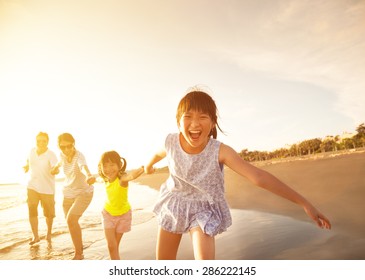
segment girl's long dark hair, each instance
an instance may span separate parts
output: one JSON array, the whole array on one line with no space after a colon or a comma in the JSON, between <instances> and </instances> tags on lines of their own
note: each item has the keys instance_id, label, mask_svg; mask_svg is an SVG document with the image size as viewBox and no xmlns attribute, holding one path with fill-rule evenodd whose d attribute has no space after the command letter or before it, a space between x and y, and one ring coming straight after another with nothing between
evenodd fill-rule
<instances>
[{"instance_id":1,"label":"girl's long dark hair","mask_svg":"<svg viewBox=\"0 0 365 280\"><path fill-rule=\"evenodd\" d=\"M98 172L100 176L105 180L103 181L108 181L107 177L103 174L102 169L102 165L108 162L116 163L118 165L119 171L118 177L120 178L125 172L127 165L126 159L122 157L115 151L110 151L103 153L99 162L98 167Z\"/></svg>"}]
</instances>

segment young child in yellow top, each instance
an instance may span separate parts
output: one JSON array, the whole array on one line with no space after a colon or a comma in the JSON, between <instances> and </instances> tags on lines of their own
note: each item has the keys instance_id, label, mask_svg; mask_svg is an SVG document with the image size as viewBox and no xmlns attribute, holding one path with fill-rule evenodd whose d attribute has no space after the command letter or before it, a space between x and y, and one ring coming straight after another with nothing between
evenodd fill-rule
<instances>
[{"instance_id":1,"label":"young child in yellow top","mask_svg":"<svg viewBox=\"0 0 365 280\"><path fill-rule=\"evenodd\" d=\"M128 198L128 182L140 176L144 171L144 166L127 174L125 171L127 164L126 160L120 156L116 151L108 151L102 155L98 166L99 174L105 181L106 192L107 196L103 211L102 211L104 231L107 241L110 258L113 260L120 260L119 249L119 244L124 233L130 231L132 218L131 207Z\"/></svg>"}]
</instances>

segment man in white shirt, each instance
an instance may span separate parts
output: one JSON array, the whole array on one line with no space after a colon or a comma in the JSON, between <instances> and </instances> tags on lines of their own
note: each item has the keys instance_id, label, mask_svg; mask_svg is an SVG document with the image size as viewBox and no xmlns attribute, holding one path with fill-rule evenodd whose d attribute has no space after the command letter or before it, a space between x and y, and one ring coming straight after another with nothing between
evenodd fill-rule
<instances>
[{"instance_id":1,"label":"man in white shirt","mask_svg":"<svg viewBox=\"0 0 365 280\"><path fill-rule=\"evenodd\" d=\"M36 147L31 150L27 160L27 164L23 167L25 172L30 171L30 179L27 186L27 200L29 212L29 220L34 238L29 243L31 246L41 241L38 233L38 206L40 201L43 209L43 213L46 218L47 228L47 234L46 238L50 247L51 244L51 239L53 220L55 216L55 176L51 174L50 170L57 164L57 158L54 152L50 151L48 147L49 138L47 133L41 132L36 136Z\"/></svg>"}]
</instances>

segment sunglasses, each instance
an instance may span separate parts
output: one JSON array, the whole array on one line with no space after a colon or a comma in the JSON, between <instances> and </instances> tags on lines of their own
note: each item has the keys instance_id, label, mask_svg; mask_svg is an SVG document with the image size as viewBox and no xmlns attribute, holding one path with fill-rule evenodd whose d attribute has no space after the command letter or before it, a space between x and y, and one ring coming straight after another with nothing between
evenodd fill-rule
<instances>
[{"instance_id":1,"label":"sunglasses","mask_svg":"<svg viewBox=\"0 0 365 280\"><path fill-rule=\"evenodd\" d=\"M72 149L74 145L73 144L69 144L67 145L61 145L59 146L62 151L65 151L67 149Z\"/></svg>"}]
</instances>

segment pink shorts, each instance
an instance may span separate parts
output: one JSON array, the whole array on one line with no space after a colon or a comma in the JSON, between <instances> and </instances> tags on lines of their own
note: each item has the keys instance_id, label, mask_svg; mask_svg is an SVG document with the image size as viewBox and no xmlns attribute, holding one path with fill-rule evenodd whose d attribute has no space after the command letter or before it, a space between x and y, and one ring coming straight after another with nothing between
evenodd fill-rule
<instances>
[{"instance_id":1,"label":"pink shorts","mask_svg":"<svg viewBox=\"0 0 365 280\"><path fill-rule=\"evenodd\" d=\"M114 229L118 233L123 233L127 232L131 230L132 216L132 211L130 210L126 213L121 215L115 216L113 216L104 209L103 209L102 213L104 230L105 229Z\"/></svg>"}]
</instances>

